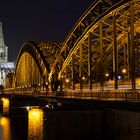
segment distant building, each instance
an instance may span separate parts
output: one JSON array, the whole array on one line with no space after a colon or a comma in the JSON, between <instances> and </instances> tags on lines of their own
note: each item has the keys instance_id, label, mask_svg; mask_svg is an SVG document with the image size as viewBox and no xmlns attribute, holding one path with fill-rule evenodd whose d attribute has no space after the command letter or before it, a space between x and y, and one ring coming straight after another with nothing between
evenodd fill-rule
<instances>
[{"instance_id":1,"label":"distant building","mask_svg":"<svg viewBox=\"0 0 140 140\"><path fill-rule=\"evenodd\" d=\"M2 24L0 21L0 85L3 85L4 86L5 79L7 74L9 73L13 73L14 71L14 63L12 62L8 62L8 47L5 45L4 40L3 33Z\"/></svg>"}]
</instances>

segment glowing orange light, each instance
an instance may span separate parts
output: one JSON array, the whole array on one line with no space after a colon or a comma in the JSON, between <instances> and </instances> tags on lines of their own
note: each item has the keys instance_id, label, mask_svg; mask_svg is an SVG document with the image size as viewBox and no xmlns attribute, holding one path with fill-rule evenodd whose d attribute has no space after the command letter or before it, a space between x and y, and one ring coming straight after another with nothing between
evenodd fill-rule
<instances>
[{"instance_id":1,"label":"glowing orange light","mask_svg":"<svg viewBox=\"0 0 140 140\"><path fill-rule=\"evenodd\" d=\"M85 80L85 77L83 75L82 80Z\"/></svg>"},{"instance_id":2,"label":"glowing orange light","mask_svg":"<svg viewBox=\"0 0 140 140\"><path fill-rule=\"evenodd\" d=\"M69 79L66 79L66 83L69 83Z\"/></svg>"},{"instance_id":3,"label":"glowing orange light","mask_svg":"<svg viewBox=\"0 0 140 140\"><path fill-rule=\"evenodd\" d=\"M4 114L8 114L9 112L9 99L4 98L2 99L3 101L3 112Z\"/></svg>"},{"instance_id":4,"label":"glowing orange light","mask_svg":"<svg viewBox=\"0 0 140 140\"><path fill-rule=\"evenodd\" d=\"M109 73L106 73L105 76L108 77L109 77Z\"/></svg>"},{"instance_id":5,"label":"glowing orange light","mask_svg":"<svg viewBox=\"0 0 140 140\"><path fill-rule=\"evenodd\" d=\"M126 73L126 69L124 69L126 68L122 69L122 73Z\"/></svg>"},{"instance_id":6,"label":"glowing orange light","mask_svg":"<svg viewBox=\"0 0 140 140\"><path fill-rule=\"evenodd\" d=\"M29 109L28 116L28 139L36 138L37 139L43 139L43 111L40 109L31 109L30 111Z\"/></svg>"},{"instance_id":7,"label":"glowing orange light","mask_svg":"<svg viewBox=\"0 0 140 140\"><path fill-rule=\"evenodd\" d=\"M1 117L0 120L0 125L2 128L2 137L0 137L4 140L9 140L10 138L10 123L8 118L6 117Z\"/></svg>"}]
</instances>

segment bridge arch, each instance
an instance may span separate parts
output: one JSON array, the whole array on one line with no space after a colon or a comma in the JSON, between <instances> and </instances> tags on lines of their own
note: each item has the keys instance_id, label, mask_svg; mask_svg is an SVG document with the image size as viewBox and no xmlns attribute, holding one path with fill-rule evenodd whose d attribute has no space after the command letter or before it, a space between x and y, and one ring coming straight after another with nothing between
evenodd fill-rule
<instances>
[{"instance_id":1,"label":"bridge arch","mask_svg":"<svg viewBox=\"0 0 140 140\"><path fill-rule=\"evenodd\" d=\"M30 41L25 43L22 46L17 59L15 69L15 88L20 89L18 90L23 89L35 90L38 88L44 90L44 89L47 85L47 89L48 87L49 81L48 81L50 70L54 61L56 56L60 51L61 46L58 44L54 42L36 42Z\"/></svg>"},{"instance_id":2,"label":"bridge arch","mask_svg":"<svg viewBox=\"0 0 140 140\"><path fill-rule=\"evenodd\" d=\"M64 42L62 46L63 46L59 55L63 56L64 60L60 59L55 61L54 65L61 62L62 66L58 74L59 79L64 82L64 87L68 86L68 88L75 89L76 84L78 88L83 89L83 84L87 90L87 84L89 89L97 89L102 90L104 85L113 89L123 88L123 84L127 82L128 88L135 89L139 84L139 79L135 80L140 76L139 57L139 50L140 28L139 29L140 22L139 18L140 8L140 0L122 0L120 1L98 0L93 3L76 24ZM69 80L69 84L67 83Z\"/></svg>"},{"instance_id":3,"label":"bridge arch","mask_svg":"<svg viewBox=\"0 0 140 140\"><path fill-rule=\"evenodd\" d=\"M68 35L64 42L60 45L54 42L26 42L22 47L19 53L16 64L15 73L15 88L29 88L34 85L43 85L48 82L51 89L54 85L51 84L58 80L61 88L73 90L77 89L84 90L82 89L95 90L103 90L126 89L140 89L140 22L140 0L95 0L78 21Z\"/></svg>"}]
</instances>

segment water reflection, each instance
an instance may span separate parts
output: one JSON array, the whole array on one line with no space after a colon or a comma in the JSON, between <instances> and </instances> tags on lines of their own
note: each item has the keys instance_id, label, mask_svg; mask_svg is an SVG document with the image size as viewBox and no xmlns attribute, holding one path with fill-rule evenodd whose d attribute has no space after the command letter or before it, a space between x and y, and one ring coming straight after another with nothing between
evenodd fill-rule
<instances>
[{"instance_id":1,"label":"water reflection","mask_svg":"<svg viewBox=\"0 0 140 140\"><path fill-rule=\"evenodd\" d=\"M10 123L9 118L5 117L0 117L0 131L1 135L0 136L0 140L10 140Z\"/></svg>"},{"instance_id":2,"label":"water reflection","mask_svg":"<svg viewBox=\"0 0 140 140\"><path fill-rule=\"evenodd\" d=\"M35 109L35 108L28 111L19 109L15 111L7 117L0 116L0 140L60 140L82 140L80 139L89 140L106 140L104 139L111 140L140 140L140 112L135 112L120 110L113 110L109 109L99 110L101 109L95 110L63 110L57 111L53 110L53 111L44 110L44 112L40 109Z\"/></svg>"},{"instance_id":3,"label":"water reflection","mask_svg":"<svg viewBox=\"0 0 140 140\"><path fill-rule=\"evenodd\" d=\"M28 116L28 140L43 140L43 113L42 109L31 109L30 111L29 109Z\"/></svg>"}]
</instances>

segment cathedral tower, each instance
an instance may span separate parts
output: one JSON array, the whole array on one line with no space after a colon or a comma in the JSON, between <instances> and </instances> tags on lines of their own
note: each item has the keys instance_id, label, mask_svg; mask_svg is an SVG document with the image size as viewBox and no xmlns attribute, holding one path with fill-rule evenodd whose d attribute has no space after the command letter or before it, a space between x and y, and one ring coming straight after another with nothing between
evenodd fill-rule
<instances>
[{"instance_id":1,"label":"cathedral tower","mask_svg":"<svg viewBox=\"0 0 140 140\"><path fill-rule=\"evenodd\" d=\"M5 84L6 75L9 73L13 73L14 69L14 63L12 62L8 62L8 47L5 45L4 40L3 31L2 24L0 21L0 85L4 86Z\"/></svg>"},{"instance_id":2,"label":"cathedral tower","mask_svg":"<svg viewBox=\"0 0 140 140\"><path fill-rule=\"evenodd\" d=\"M5 45L4 40L2 27L2 23L0 21L0 62L7 62L8 60L8 47Z\"/></svg>"}]
</instances>

